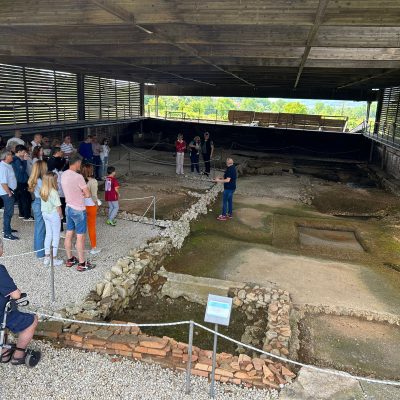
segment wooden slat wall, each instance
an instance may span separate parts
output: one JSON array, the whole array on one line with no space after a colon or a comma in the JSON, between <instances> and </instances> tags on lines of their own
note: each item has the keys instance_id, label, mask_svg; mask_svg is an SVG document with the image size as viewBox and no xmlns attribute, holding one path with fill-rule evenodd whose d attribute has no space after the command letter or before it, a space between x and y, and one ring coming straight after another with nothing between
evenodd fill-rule
<instances>
[{"instance_id":1,"label":"wooden slat wall","mask_svg":"<svg viewBox=\"0 0 400 400\"><path fill-rule=\"evenodd\" d=\"M86 119L122 119L140 115L140 85L135 82L125 81L103 78L85 75L85 93Z\"/></svg>"},{"instance_id":2,"label":"wooden slat wall","mask_svg":"<svg viewBox=\"0 0 400 400\"><path fill-rule=\"evenodd\" d=\"M29 68L25 68L26 77L27 99L29 118L29 122L36 123L52 122L56 121L56 105L55 92L54 71Z\"/></svg>"},{"instance_id":3,"label":"wooden slat wall","mask_svg":"<svg viewBox=\"0 0 400 400\"><path fill-rule=\"evenodd\" d=\"M56 85L57 92L56 93L57 104L58 120L65 120L69 121L77 119L77 78L76 74L74 74L56 71L55 73Z\"/></svg>"},{"instance_id":4,"label":"wooden slat wall","mask_svg":"<svg viewBox=\"0 0 400 400\"><path fill-rule=\"evenodd\" d=\"M27 117L25 103L25 97L23 79L23 67L1 64L0 65L0 124L10 124L27 123Z\"/></svg>"},{"instance_id":5,"label":"wooden slat wall","mask_svg":"<svg viewBox=\"0 0 400 400\"><path fill-rule=\"evenodd\" d=\"M77 93L77 75L73 73L0 64L0 125L14 125L32 123L42 123L62 121L77 121L78 98ZM101 119L121 119L140 115L140 86L137 82L121 81L93 76L85 76L84 87L86 119L96 120Z\"/></svg>"},{"instance_id":6,"label":"wooden slat wall","mask_svg":"<svg viewBox=\"0 0 400 400\"><path fill-rule=\"evenodd\" d=\"M400 135L400 87L391 87L384 90L381 115L379 129L379 134L393 138Z\"/></svg>"}]
</instances>

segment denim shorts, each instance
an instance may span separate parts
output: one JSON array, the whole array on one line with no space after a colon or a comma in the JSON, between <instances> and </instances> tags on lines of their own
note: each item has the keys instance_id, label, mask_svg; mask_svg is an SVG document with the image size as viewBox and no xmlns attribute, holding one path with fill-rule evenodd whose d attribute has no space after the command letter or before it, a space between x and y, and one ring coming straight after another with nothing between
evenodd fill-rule
<instances>
[{"instance_id":1,"label":"denim shorts","mask_svg":"<svg viewBox=\"0 0 400 400\"><path fill-rule=\"evenodd\" d=\"M73 209L73 208L67 206L66 209L66 230L69 231L75 231L77 235L78 234L85 234L87 229L87 217L86 210L81 210L83 211Z\"/></svg>"},{"instance_id":2,"label":"denim shorts","mask_svg":"<svg viewBox=\"0 0 400 400\"><path fill-rule=\"evenodd\" d=\"M17 311L12 311L8 314L7 321L6 325L8 329L14 333L19 333L23 331L33 324L34 320L34 315L32 314L25 313L15 310Z\"/></svg>"}]
</instances>

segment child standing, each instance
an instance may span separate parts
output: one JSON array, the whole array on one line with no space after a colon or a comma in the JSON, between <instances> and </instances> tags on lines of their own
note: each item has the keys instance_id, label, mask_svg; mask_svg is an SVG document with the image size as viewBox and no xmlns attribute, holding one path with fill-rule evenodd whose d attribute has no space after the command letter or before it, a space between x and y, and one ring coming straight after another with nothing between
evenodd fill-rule
<instances>
[{"instance_id":1,"label":"child standing","mask_svg":"<svg viewBox=\"0 0 400 400\"><path fill-rule=\"evenodd\" d=\"M45 251L44 265L50 265L50 247L53 246L54 266L59 266L63 264L62 260L57 258L58 248L60 237L60 231L62 216L61 203L57 188L57 175L52 172L47 172L42 179L42 187L40 192L41 202L41 209L46 228L45 243L44 242Z\"/></svg>"},{"instance_id":2,"label":"child standing","mask_svg":"<svg viewBox=\"0 0 400 400\"><path fill-rule=\"evenodd\" d=\"M107 169L107 176L105 182L105 199L108 203L109 207L107 224L112 226L116 226L116 221L115 219L117 215L119 208L119 201L118 203L119 195L119 188L120 186L118 181L115 177L116 173L115 171L115 167L109 166Z\"/></svg>"}]
</instances>

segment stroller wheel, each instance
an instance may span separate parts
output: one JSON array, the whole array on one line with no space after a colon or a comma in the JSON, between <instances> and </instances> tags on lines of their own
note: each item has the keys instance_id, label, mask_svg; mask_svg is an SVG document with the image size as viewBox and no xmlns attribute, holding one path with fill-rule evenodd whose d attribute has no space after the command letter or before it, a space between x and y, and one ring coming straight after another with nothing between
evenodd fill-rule
<instances>
[{"instance_id":1,"label":"stroller wheel","mask_svg":"<svg viewBox=\"0 0 400 400\"><path fill-rule=\"evenodd\" d=\"M39 362L41 358L41 352L39 351L29 350L26 355L25 360L25 362L26 366L32 368L36 366Z\"/></svg>"}]
</instances>

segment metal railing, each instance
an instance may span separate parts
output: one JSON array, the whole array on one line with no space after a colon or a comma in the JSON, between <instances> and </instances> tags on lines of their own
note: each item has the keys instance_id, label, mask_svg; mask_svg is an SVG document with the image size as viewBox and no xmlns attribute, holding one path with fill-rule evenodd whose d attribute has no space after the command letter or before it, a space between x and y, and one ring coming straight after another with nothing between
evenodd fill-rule
<instances>
[{"instance_id":1,"label":"metal railing","mask_svg":"<svg viewBox=\"0 0 400 400\"><path fill-rule=\"evenodd\" d=\"M255 111L253 117L249 117L247 121L240 118L229 118L229 111L234 114L236 110L239 115L245 111L228 109L220 110L208 110L206 113L198 111L197 113L190 112L186 110L173 110L147 105L145 109L145 116L149 117L165 119L166 120L177 120L191 122L201 122L211 124L225 124L243 126L251 126L268 127L280 129L292 129L303 130L344 132L348 129L348 121L343 120L344 124L336 126L327 123L333 119L343 119L348 117L340 116L333 116L321 115L322 119L321 124L317 125L312 123L306 119L297 123L290 120L290 118L280 121L275 121L272 117L270 121L261 120L257 120L256 114L263 114ZM282 116L289 113L271 113ZM269 111L264 113L271 114ZM298 114L289 114L293 116ZM308 115L313 117L313 114Z\"/></svg>"}]
</instances>

